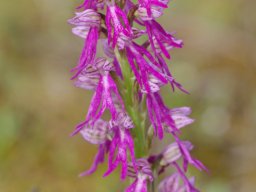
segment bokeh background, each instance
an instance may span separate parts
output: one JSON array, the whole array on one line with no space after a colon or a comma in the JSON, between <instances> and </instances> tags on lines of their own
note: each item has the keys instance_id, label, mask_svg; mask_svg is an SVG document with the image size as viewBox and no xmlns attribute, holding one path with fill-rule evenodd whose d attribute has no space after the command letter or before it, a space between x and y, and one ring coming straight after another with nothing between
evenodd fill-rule
<instances>
[{"instance_id":1,"label":"bokeh background","mask_svg":"<svg viewBox=\"0 0 256 192\"><path fill-rule=\"evenodd\" d=\"M51 192L55 191L70 192L107 192L120 191L125 186L119 180L117 172L109 177L102 179L102 175L106 169L106 165L101 166L93 176L78 178L78 174L89 167L97 148L85 142L79 135L75 137L69 137L75 125L83 119L90 101L91 93L75 88L70 80L71 75L69 71L76 63L83 44L80 39L72 35L70 31L71 27L66 23L67 19L73 16L74 8L82 1L54 0L40 0L14 1L0 0L0 192ZM197 175L197 184L202 192L251 192L256 191L256 89L256 0L248 0L182 1L172 1L169 9L159 21L170 31L176 31L178 37L184 40L185 48L173 51L173 60L170 64L171 69L176 78L180 82L190 91L191 95L186 95L177 91L173 94L168 87L162 91L166 102L170 107L187 105L193 108L193 117L197 121L191 126L183 130L185 139L191 140L196 146L193 155L203 161L210 170L209 174L199 172L191 168L191 173Z\"/></svg>"}]
</instances>

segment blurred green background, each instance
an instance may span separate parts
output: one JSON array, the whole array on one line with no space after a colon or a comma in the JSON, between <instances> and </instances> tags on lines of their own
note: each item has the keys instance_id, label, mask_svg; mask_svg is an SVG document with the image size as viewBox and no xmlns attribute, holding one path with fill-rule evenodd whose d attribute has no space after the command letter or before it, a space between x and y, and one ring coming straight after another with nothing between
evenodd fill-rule
<instances>
[{"instance_id":1,"label":"blurred green background","mask_svg":"<svg viewBox=\"0 0 256 192\"><path fill-rule=\"evenodd\" d=\"M79 135L75 137L69 137L75 125L83 119L90 101L91 93L75 88L70 80L71 75L69 70L76 65L83 43L80 39L72 35L70 31L71 27L66 23L67 19L73 16L74 8L82 1L54 0L40 0L14 1L0 0L0 7L0 185L0 192L50 192L54 191L71 192L106 192L121 191L125 185L119 182L118 171L106 179L101 177L106 169L106 165L101 166L93 176L78 178L78 174L90 166L96 151L96 147L85 142ZM186 95L179 92L171 93L170 88L164 88L163 93L166 103L170 106L191 106L193 110L192 116L197 120L192 126L183 130L185 139L191 140L196 145L193 155L203 161L209 168L211 174L201 173L191 168L192 173L197 175L197 184L202 192L251 192L256 191L256 96L256 21L256 0L248 0L182 1L173 1L164 17L159 20L169 31L176 31L178 37L184 40L185 44L183 49L173 51L173 60L170 64L171 69L177 80L182 83L192 95Z\"/></svg>"}]
</instances>

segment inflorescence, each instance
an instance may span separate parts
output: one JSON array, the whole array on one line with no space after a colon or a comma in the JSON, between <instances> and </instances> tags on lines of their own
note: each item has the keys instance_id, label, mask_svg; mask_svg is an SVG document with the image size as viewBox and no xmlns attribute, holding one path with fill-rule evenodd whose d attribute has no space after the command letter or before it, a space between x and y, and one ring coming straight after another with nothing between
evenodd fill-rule
<instances>
[{"instance_id":1,"label":"inflorescence","mask_svg":"<svg viewBox=\"0 0 256 192\"><path fill-rule=\"evenodd\" d=\"M72 32L84 40L84 46L77 66L72 69L75 86L94 92L85 120L78 125L72 135L80 133L86 141L98 146L98 152L90 169L82 173L82 176L92 174L104 160L106 155L108 159L108 168L103 176L111 174L121 164L121 179L131 178L133 182L126 188L125 192L145 192L149 191L170 192L195 192L200 191L194 187L194 177L188 178L186 174L189 163L200 170L207 170L201 162L191 156L190 152L194 146L188 141L180 140L181 128L192 123L193 119L189 117L191 110L188 106L170 109L165 105L160 93L160 88L165 85L170 84L173 90L177 88L186 93L185 89L175 80L169 70L165 59L171 59L170 50L184 46L181 40L175 38L173 33L168 32L156 21L168 6L169 0L85 0L83 4L78 7L79 12L67 22L74 25ZM150 154L153 138L163 139L165 134L172 135L173 140L160 154ZM168 166L173 169L173 174L158 183L158 176L164 172ZM104 52L105 57L97 57L97 45L101 45ZM103 120L103 114L110 111L110 118Z\"/></svg>"}]
</instances>

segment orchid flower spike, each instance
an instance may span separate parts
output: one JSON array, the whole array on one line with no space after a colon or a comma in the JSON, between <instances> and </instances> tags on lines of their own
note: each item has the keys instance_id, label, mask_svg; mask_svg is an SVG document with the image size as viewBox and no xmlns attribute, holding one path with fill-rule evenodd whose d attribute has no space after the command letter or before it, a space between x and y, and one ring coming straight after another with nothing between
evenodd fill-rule
<instances>
[{"instance_id":1,"label":"orchid flower spike","mask_svg":"<svg viewBox=\"0 0 256 192\"><path fill-rule=\"evenodd\" d=\"M177 88L183 92L188 93L174 77L168 67L167 60L171 60L171 53L174 48L183 48L183 41L176 37L175 33L167 31L155 20L163 15L169 4L169 0L84 0L78 8L73 18L67 21L73 26L72 33L82 39L84 43L81 55L76 66L72 69L74 85L79 88L92 91L92 99L84 119L76 127L72 135L80 133L85 141L98 146L98 151L90 168L79 175L82 176L89 175L95 172L100 164L107 162L107 169L103 176L107 176L114 172L120 165L121 169L120 177L122 181L129 177L132 181L130 185L126 187L125 192L196 192L200 191L195 187L195 178L186 176L189 164L200 170L207 170L204 165L190 154L193 148L192 142L180 140L180 136L184 127L193 123L194 119L190 117L192 110L188 107L169 108L165 103L160 93L162 87L170 84L173 91ZM171 136L170 143L157 155L152 154L153 140L162 140L167 134ZM159 177L167 168L172 170L172 174L160 182ZM98 51L99 47L103 51Z\"/></svg>"}]
</instances>

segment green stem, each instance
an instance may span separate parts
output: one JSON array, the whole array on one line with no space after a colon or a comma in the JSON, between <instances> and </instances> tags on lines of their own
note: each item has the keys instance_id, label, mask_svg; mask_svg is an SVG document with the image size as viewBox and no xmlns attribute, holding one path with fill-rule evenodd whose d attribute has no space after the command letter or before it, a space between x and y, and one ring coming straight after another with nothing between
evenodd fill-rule
<instances>
[{"instance_id":1,"label":"green stem","mask_svg":"<svg viewBox=\"0 0 256 192\"><path fill-rule=\"evenodd\" d=\"M141 107L138 97L138 84L136 83L134 75L127 60L127 57L125 52L124 51L120 51L117 49L115 49L115 54L121 68L123 77L123 82L122 80L121 84L119 80L120 93L124 101L125 106L128 114L132 119L135 127L132 129L132 133L134 137L135 148L135 152L136 158L140 158L147 155L147 146L145 130L145 124L146 114L145 109Z\"/></svg>"},{"instance_id":2,"label":"green stem","mask_svg":"<svg viewBox=\"0 0 256 192\"><path fill-rule=\"evenodd\" d=\"M153 182L149 183L148 186L149 192L153 192L157 191L157 185L159 177L158 176L159 167L160 163L160 159L159 158L153 163L152 167L151 167L154 179Z\"/></svg>"}]
</instances>

